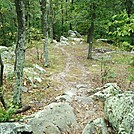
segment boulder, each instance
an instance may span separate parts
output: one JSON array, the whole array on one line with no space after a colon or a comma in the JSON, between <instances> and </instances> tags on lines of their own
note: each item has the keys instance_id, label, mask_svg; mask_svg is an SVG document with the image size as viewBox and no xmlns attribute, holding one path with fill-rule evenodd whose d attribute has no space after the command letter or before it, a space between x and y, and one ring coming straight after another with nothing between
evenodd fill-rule
<instances>
[{"instance_id":1,"label":"boulder","mask_svg":"<svg viewBox=\"0 0 134 134\"><path fill-rule=\"evenodd\" d=\"M89 122L83 130L82 134L109 134L106 123L105 122L103 118L98 118L94 120Z\"/></svg>"},{"instance_id":2,"label":"boulder","mask_svg":"<svg viewBox=\"0 0 134 134\"><path fill-rule=\"evenodd\" d=\"M0 54L3 52L8 50L8 48L4 46L0 46Z\"/></svg>"},{"instance_id":3,"label":"boulder","mask_svg":"<svg viewBox=\"0 0 134 134\"><path fill-rule=\"evenodd\" d=\"M66 37L62 36L60 38L60 44L58 45L68 45L69 43L68 44L68 39Z\"/></svg>"},{"instance_id":4,"label":"boulder","mask_svg":"<svg viewBox=\"0 0 134 134\"><path fill-rule=\"evenodd\" d=\"M114 95L116 96L112 96L106 99L104 108L105 114L108 120L116 131L117 131L118 134L134 134L134 93L132 92L125 92L125 93Z\"/></svg>"},{"instance_id":5,"label":"boulder","mask_svg":"<svg viewBox=\"0 0 134 134\"><path fill-rule=\"evenodd\" d=\"M79 34L77 31L74 31L74 32L78 38L81 38L80 32Z\"/></svg>"},{"instance_id":6,"label":"boulder","mask_svg":"<svg viewBox=\"0 0 134 134\"><path fill-rule=\"evenodd\" d=\"M68 36L72 38L76 38L77 37L75 32L71 30L68 31Z\"/></svg>"},{"instance_id":7,"label":"boulder","mask_svg":"<svg viewBox=\"0 0 134 134\"><path fill-rule=\"evenodd\" d=\"M20 123L14 122L15 123L11 122L13 123L0 123L0 134L33 134L32 130L30 126L24 123Z\"/></svg>"},{"instance_id":8,"label":"boulder","mask_svg":"<svg viewBox=\"0 0 134 134\"><path fill-rule=\"evenodd\" d=\"M33 115L32 115L26 119L28 121L28 125L30 125L32 127L33 131L34 134L45 134L43 133L52 134L59 134L63 132L67 132L71 133L74 130L78 128L78 126L75 115L73 112L73 108L67 103L59 102L61 103L52 103L44 108L44 110L38 112Z\"/></svg>"},{"instance_id":9,"label":"boulder","mask_svg":"<svg viewBox=\"0 0 134 134\"><path fill-rule=\"evenodd\" d=\"M98 99L102 101L104 101L111 96L113 96L117 94L121 93L121 91L119 87L118 87L116 83L108 83L103 86L104 87L98 88L96 89L96 93L91 96L92 97L96 99Z\"/></svg>"},{"instance_id":10,"label":"boulder","mask_svg":"<svg viewBox=\"0 0 134 134\"><path fill-rule=\"evenodd\" d=\"M68 36L71 38L81 38L80 32L79 34L77 31L75 31L69 30L68 32Z\"/></svg>"}]
</instances>

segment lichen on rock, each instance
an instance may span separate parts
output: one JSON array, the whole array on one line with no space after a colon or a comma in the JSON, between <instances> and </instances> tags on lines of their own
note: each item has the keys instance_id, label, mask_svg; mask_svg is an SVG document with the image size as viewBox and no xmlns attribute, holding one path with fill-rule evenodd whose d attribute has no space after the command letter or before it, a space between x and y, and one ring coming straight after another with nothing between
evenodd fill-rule
<instances>
[{"instance_id":1,"label":"lichen on rock","mask_svg":"<svg viewBox=\"0 0 134 134\"><path fill-rule=\"evenodd\" d=\"M114 129L119 133L117 134L134 134L134 93L132 92L126 92L121 94L120 94L110 97L107 99L106 99L104 108L105 114L107 118L112 125Z\"/></svg>"}]
</instances>

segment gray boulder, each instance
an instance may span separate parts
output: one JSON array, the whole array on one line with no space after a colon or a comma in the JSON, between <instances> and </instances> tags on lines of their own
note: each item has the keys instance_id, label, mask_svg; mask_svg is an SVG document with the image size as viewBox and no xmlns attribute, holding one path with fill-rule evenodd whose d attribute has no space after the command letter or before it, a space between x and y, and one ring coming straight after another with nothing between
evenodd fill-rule
<instances>
[{"instance_id":1,"label":"gray boulder","mask_svg":"<svg viewBox=\"0 0 134 134\"><path fill-rule=\"evenodd\" d=\"M105 113L105 114L107 118L112 125L115 130L116 130L118 134L134 134L134 93L132 92L124 92L126 93L116 95L108 98L107 100L106 98L105 105L104 109Z\"/></svg>"},{"instance_id":2,"label":"gray boulder","mask_svg":"<svg viewBox=\"0 0 134 134\"><path fill-rule=\"evenodd\" d=\"M68 36L72 38L76 38L77 37L75 32L71 30L68 31Z\"/></svg>"},{"instance_id":3,"label":"gray boulder","mask_svg":"<svg viewBox=\"0 0 134 134\"><path fill-rule=\"evenodd\" d=\"M43 133L52 134L59 134L63 132L67 132L71 133L74 130L78 128L78 124L77 123L76 118L73 112L73 108L67 103L63 103L61 102L59 103L51 103L50 105L46 106L44 110L40 111L37 113L31 116L26 120L28 120L28 124L32 127L34 134L45 134Z\"/></svg>"},{"instance_id":4,"label":"gray boulder","mask_svg":"<svg viewBox=\"0 0 134 134\"><path fill-rule=\"evenodd\" d=\"M77 31L74 31L74 32L78 38L81 38L80 32L79 34Z\"/></svg>"},{"instance_id":5,"label":"gray boulder","mask_svg":"<svg viewBox=\"0 0 134 134\"><path fill-rule=\"evenodd\" d=\"M96 89L96 93L91 96L92 97L95 99L100 99L98 100L104 101L111 96L115 96L117 94L121 93L121 91L119 87L118 87L116 83L108 83L103 86L104 87L98 88Z\"/></svg>"},{"instance_id":6,"label":"gray boulder","mask_svg":"<svg viewBox=\"0 0 134 134\"><path fill-rule=\"evenodd\" d=\"M24 123L0 123L0 134L33 134L32 130L30 126Z\"/></svg>"},{"instance_id":7,"label":"gray boulder","mask_svg":"<svg viewBox=\"0 0 134 134\"><path fill-rule=\"evenodd\" d=\"M69 45L68 40L66 37L62 36L60 38L60 44L58 45Z\"/></svg>"},{"instance_id":8,"label":"gray boulder","mask_svg":"<svg viewBox=\"0 0 134 134\"><path fill-rule=\"evenodd\" d=\"M109 134L106 124L103 118L98 118L94 120L89 122L83 130L82 134Z\"/></svg>"},{"instance_id":9,"label":"gray boulder","mask_svg":"<svg viewBox=\"0 0 134 134\"><path fill-rule=\"evenodd\" d=\"M8 48L4 46L0 46L0 54L3 52L8 50Z\"/></svg>"}]
</instances>

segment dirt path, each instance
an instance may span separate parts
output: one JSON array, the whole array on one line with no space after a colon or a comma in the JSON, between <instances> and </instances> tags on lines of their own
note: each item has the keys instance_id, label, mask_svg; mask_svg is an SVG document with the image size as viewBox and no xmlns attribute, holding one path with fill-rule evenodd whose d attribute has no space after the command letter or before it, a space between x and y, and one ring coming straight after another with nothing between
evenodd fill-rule
<instances>
[{"instance_id":1,"label":"dirt path","mask_svg":"<svg viewBox=\"0 0 134 134\"><path fill-rule=\"evenodd\" d=\"M93 100L88 96L88 92L90 91L92 87L90 79L91 79L90 74L90 73L86 67L81 63L79 62L78 57L77 57L71 53L67 52L65 48L66 47L58 46L66 56L68 58L64 59L66 60L66 64L64 69L62 72L55 74L51 76L51 80L55 80L59 83L61 83L57 90L61 90L63 89L65 90L65 94L69 95L72 97L72 101L70 101L70 104L73 106L77 119L78 124L79 122L80 128L79 133L77 130L77 134L81 134L83 129L88 122L98 117L103 116L102 104L99 102Z\"/></svg>"},{"instance_id":2,"label":"dirt path","mask_svg":"<svg viewBox=\"0 0 134 134\"><path fill-rule=\"evenodd\" d=\"M81 84L86 84L88 87L89 89L91 86L90 79L89 75L90 77L90 72L88 71L87 70L85 66L77 60L77 57L67 52L64 48L64 47L59 46L59 50L60 48L65 55L66 53L67 58L65 59L66 63L65 67L63 71L57 74L52 75L50 79L55 80L60 83L61 83L61 86L57 88L62 89L69 89L76 86L76 85Z\"/></svg>"}]
</instances>

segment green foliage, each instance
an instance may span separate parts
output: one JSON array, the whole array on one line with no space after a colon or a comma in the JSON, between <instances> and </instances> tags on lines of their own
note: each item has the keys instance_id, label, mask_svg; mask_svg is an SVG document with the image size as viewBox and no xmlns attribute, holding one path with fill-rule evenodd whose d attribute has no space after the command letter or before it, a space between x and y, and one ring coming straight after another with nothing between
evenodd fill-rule
<instances>
[{"instance_id":1,"label":"green foliage","mask_svg":"<svg viewBox=\"0 0 134 134\"><path fill-rule=\"evenodd\" d=\"M111 67L107 65L107 61L102 58L101 63L101 80L102 84L103 84L107 83L109 79L117 77L116 76L115 72L113 72L111 68Z\"/></svg>"},{"instance_id":2,"label":"green foliage","mask_svg":"<svg viewBox=\"0 0 134 134\"><path fill-rule=\"evenodd\" d=\"M132 65L128 68L129 74L129 76L127 78L131 86L131 82L134 82L134 56L133 56L130 61L130 65Z\"/></svg>"},{"instance_id":3,"label":"green foliage","mask_svg":"<svg viewBox=\"0 0 134 134\"><path fill-rule=\"evenodd\" d=\"M126 50L132 50L133 48L132 46L133 42L134 26L134 15L131 15L130 19L128 16L128 15L125 10L122 13L114 15L112 18L112 21L108 23L109 29L109 34L112 38L113 40L118 41L116 42L120 44L120 48L121 47Z\"/></svg>"},{"instance_id":4,"label":"green foliage","mask_svg":"<svg viewBox=\"0 0 134 134\"><path fill-rule=\"evenodd\" d=\"M30 37L30 39L33 40L40 41L43 37L43 35L39 29L32 27L32 29L31 27L29 31Z\"/></svg>"},{"instance_id":5,"label":"green foliage","mask_svg":"<svg viewBox=\"0 0 134 134\"><path fill-rule=\"evenodd\" d=\"M14 111L15 113L15 108L11 107L10 107L6 110L5 110L1 108L0 109L0 122L4 122L9 121L12 119L13 119Z\"/></svg>"},{"instance_id":6,"label":"green foliage","mask_svg":"<svg viewBox=\"0 0 134 134\"><path fill-rule=\"evenodd\" d=\"M130 65L134 67L134 56L132 57L131 58Z\"/></svg>"}]
</instances>

